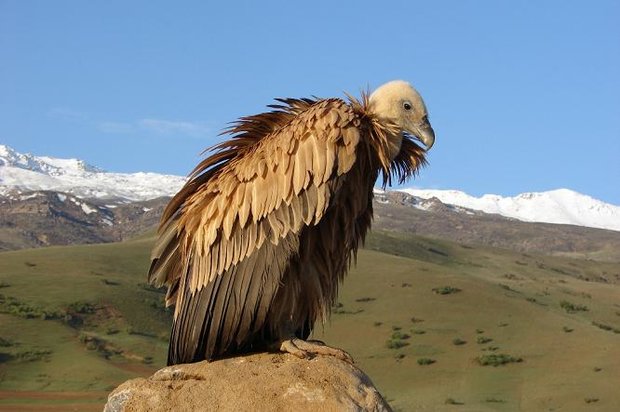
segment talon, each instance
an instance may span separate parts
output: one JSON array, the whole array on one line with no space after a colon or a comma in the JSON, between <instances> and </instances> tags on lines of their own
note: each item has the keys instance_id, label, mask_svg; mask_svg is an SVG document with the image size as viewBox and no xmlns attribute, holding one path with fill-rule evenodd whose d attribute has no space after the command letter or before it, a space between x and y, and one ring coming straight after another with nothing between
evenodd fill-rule
<instances>
[{"instance_id":1,"label":"talon","mask_svg":"<svg viewBox=\"0 0 620 412\"><path fill-rule=\"evenodd\" d=\"M281 352L286 352L303 359L311 357L313 355L319 355L332 356L336 358L352 364L354 363L353 358L345 351L341 349L331 347L326 345L320 341L306 341L296 338L295 338L282 341L279 348Z\"/></svg>"},{"instance_id":2,"label":"talon","mask_svg":"<svg viewBox=\"0 0 620 412\"><path fill-rule=\"evenodd\" d=\"M286 340L281 342L279 349L282 353L283 352L289 353L302 359L304 359L308 357L308 353L307 352L300 349L296 346L292 339L290 340Z\"/></svg>"}]
</instances>

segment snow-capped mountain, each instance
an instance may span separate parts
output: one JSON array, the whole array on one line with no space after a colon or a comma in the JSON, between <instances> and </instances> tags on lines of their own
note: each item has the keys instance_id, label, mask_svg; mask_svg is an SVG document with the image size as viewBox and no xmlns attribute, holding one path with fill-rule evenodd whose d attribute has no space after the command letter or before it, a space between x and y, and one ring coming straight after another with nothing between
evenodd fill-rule
<instances>
[{"instance_id":1,"label":"snow-capped mountain","mask_svg":"<svg viewBox=\"0 0 620 412\"><path fill-rule=\"evenodd\" d=\"M107 172L76 159L61 159L20 153L5 145L0 145L0 196L7 197L22 196L21 193L31 191L51 191L67 193L83 199L95 199L126 202L143 201L164 196L173 196L182 186L186 179L179 176L140 172L136 173L117 173ZM475 210L530 222L540 222L566 224L620 231L620 206L611 205L582 194L566 189L561 189L538 193L526 193L513 197L504 197L496 195L485 195L478 198L457 190L439 190L399 189L401 191L421 199L437 198L444 204L456 206L451 209L458 213L470 213ZM421 201L411 201L410 205L419 209L424 209L432 203ZM377 201L382 202L381 198L377 196Z\"/></svg>"},{"instance_id":2,"label":"snow-capped mountain","mask_svg":"<svg viewBox=\"0 0 620 412\"><path fill-rule=\"evenodd\" d=\"M582 226L620 231L620 206L612 205L568 189L559 189L545 192L525 193L512 197L505 197L489 194L479 197L475 197L461 191L448 190L400 189L404 192L423 199L437 198L443 203L517 219L529 222L541 222Z\"/></svg>"},{"instance_id":3,"label":"snow-capped mountain","mask_svg":"<svg viewBox=\"0 0 620 412\"><path fill-rule=\"evenodd\" d=\"M106 172L77 159L61 159L20 153L5 145L0 145L0 195L7 196L10 192L45 190L69 193L81 198L92 198L133 201L142 201L164 196L171 196L181 188L185 181L184 177L143 172L135 173L116 173Z\"/></svg>"}]
</instances>

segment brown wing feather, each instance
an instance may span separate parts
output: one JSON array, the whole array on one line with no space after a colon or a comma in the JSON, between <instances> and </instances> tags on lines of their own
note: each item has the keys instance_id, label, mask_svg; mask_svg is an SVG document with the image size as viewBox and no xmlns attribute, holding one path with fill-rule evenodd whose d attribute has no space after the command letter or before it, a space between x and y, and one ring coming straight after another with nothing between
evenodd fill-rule
<instances>
[{"instance_id":1,"label":"brown wing feather","mask_svg":"<svg viewBox=\"0 0 620 412\"><path fill-rule=\"evenodd\" d=\"M321 220L315 224L304 226L299 239L299 254L293 257L289 270L285 273L268 318L268 330L273 332L275 336L286 336L285 328L293 325L297 336L304 338L308 336L317 320L325 321L337 297L338 287L356 253L358 247L370 226L372 215L372 190L378 174L379 160L374 156L369 157L365 155L374 152L366 150L363 146L370 143L366 140L357 149L357 159L354 166L346 174L336 175L329 182L331 201ZM307 191L310 200L312 192Z\"/></svg>"},{"instance_id":2,"label":"brown wing feather","mask_svg":"<svg viewBox=\"0 0 620 412\"><path fill-rule=\"evenodd\" d=\"M314 101L287 99L274 112L245 118L231 128L234 138L215 147L218 152L198 165L187 184L171 202L165 213L149 276L152 283L169 285L168 303L176 304L169 363L176 363L212 358L248 345L259 334L264 333L264 323L280 283L290 267L290 262L299 252L299 239L303 228L320 222L333 197L333 180L349 172L355 162L356 154L355 146L360 142L358 126L354 125L355 113L343 100L335 99Z\"/></svg>"}]
</instances>

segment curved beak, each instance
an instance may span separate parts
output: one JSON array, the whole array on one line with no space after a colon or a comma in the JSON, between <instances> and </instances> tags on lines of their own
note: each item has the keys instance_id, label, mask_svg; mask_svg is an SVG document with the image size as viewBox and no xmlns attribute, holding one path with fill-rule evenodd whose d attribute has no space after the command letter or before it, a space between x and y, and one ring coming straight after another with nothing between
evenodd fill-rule
<instances>
[{"instance_id":1,"label":"curved beak","mask_svg":"<svg viewBox=\"0 0 620 412\"><path fill-rule=\"evenodd\" d=\"M428 121L425 121L417 127L416 133L416 137L426 146L426 151L430 150L434 144L435 140L435 134L433 129Z\"/></svg>"}]
</instances>

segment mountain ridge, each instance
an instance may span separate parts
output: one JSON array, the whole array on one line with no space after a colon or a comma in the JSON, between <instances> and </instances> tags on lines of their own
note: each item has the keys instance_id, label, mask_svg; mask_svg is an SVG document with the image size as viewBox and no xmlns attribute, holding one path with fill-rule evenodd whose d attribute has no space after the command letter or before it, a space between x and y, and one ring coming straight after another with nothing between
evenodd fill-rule
<instances>
[{"instance_id":1,"label":"mountain ridge","mask_svg":"<svg viewBox=\"0 0 620 412\"><path fill-rule=\"evenodd\" d=\"M41 191L54 191L73 195L83 199L94 199L107 200L113 203L122 203L151 200L156 198L173 196L185 183L186 177L146 172L128 173L119 173L107 172L80 159L63 159L19 153L14 149L5 145L0 145L0 197L7 199L14 199L22 193ZM441 190L402 188L393 191L403 192L418 198L427 200L435 198L445 204L456 206L455 211L465 213L479 211L489 214L498 214L502 216L527 222L538 222L575 225L609 230L620 231L620 206L612 205L568 189L558 189L545 192L524 193L513 197L505 197L497 195L485 195L478 198L457 190ZM378 195L382 190L376 190Z\"/></svg>"},{"instance_id":2,"label":"mountain ridge","mask_svg":"<svg viewBox=\"0 0 620 412\"><path fill-rule=\"evenodd\" d=\"M84 199L94 198L121 201L144 201L174 194L182 187L186 179L180 176L162 174L146 172L128 173L119 173L107 172L78 159L61 159L44 156L35 156L31 154L22 154L5 145L0 145L0 196L8 197L12 193L23 191L53 191L71 194Z\"/></svg>"},{"instance_id":3,"label":"mountain ridge","mask_svg":"<svg viewBox=\"0 0 620 412\"><path fill-rule=\"evenodd\" d=\"M488 194L478 197L472 196L462 191L454 190L400 189L406 193L423 199L438 198L441 202L466 208L517 219L522 221L567 224L620 231L620 206L616 206L566 188L562 188L543 192L528 192L510 197Z\"/></svg>"}]
</instances>

